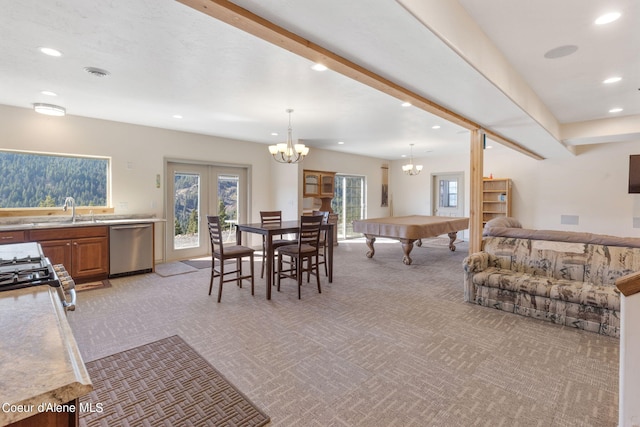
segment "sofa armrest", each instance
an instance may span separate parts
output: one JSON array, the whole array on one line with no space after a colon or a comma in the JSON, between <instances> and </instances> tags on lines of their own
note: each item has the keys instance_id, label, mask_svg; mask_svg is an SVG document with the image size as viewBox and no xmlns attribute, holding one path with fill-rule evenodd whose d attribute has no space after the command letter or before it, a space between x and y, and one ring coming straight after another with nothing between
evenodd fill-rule
<instances>
[{"instance_id":1,"label":"sofa armrest","mask_svg":"<svg viewBox=\"0 0 640 427\"><path fill-rule=\"evenodd\" d=\"M486 252L477 252L470 255L464 259L463 264L464 271L467 273L473 273L483 271L489 267L489 261L490 255Z\"/></svg>"}]
</instances>

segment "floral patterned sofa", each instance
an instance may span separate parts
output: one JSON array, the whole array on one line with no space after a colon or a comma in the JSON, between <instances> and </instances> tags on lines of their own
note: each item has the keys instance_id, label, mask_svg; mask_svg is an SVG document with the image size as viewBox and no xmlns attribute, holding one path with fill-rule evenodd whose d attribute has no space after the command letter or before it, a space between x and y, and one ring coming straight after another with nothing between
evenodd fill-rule
<instances>
[{"instance_id":1,"label":"floral patterned sofa","mask_svg":"<svg viewBox=\"0 0 640 427\"><path fill-rule=\"evenodd\" d=\"M464 301L619 338L620 316L620 296L614 282L618 278L640 270L640 238L626 238L578 232L522 229L514 219L505 219L488 224L484 231L482 252L472 254L464 260Z\"/></svg>"}]
</instances>

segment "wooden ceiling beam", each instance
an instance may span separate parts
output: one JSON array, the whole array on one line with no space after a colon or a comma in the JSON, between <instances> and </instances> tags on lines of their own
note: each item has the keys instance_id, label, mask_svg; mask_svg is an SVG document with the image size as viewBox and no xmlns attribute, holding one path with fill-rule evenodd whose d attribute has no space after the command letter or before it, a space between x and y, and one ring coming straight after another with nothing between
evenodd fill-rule
<instances>
[{"instance_id":1,"label":"wooden ceiling beam","mask_svg":"<svg viewBox=\"0 0 640 427\"><path fill-rule=\"evenodd\" d=\"M531 151L517 143L488 129L484 129L478 124L408 89L385 78L353 62L291 32L231 2L227 0L176 0L181 3L246 32L316 63L320 63L341 74L403 101L409 102L414 106L460 126L471 131L482 129L490 139L524 154L538 160L543 159L540 155Z\"/></svg>"}]
</instances>

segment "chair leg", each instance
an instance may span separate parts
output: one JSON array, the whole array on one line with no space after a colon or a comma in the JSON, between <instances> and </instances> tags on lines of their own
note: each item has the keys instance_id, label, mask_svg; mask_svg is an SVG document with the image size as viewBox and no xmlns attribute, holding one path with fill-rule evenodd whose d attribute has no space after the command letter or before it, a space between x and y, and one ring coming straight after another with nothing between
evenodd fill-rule
<instances>
[{"instance_id":1,"label":"chair leg","mask_svg":"<svg viewBox=\"0 0 640 427\"><path fill-rule=\"evenodd\" d=\"M224 274L224 263L221 259L220 266L219 286L218 295L218 301L216 302L220 303L221 301L222 290L223 286Z\"/></svg>"},{"instance_id":2,"label":"chair leg","mask_svg":"<svg viewBox=\"0 0 640 427\"><path fill-rule=\"evenodd\" d=\"M282 257L279 253L278 260L278 264L277 275L277 291L280 292L281 270L282 272Z\"/></svg>"},{"instance_id":3,"label":"chair leg","mask_svg":"<svg viewBox=\"0 0 640 427\"><path fill-rule=\"evenodd\" d=\"M242 288L242 279L239 278L242 277L242 259L240 258L236 258L236 269L238 272L237 278L238 277L236 281L237 281L237 286L240 288Z\"/></svg>"},{"instance_id":4,"label":"chair leg","mask_svg":"<svg viewBox=\"0 0 640 427\"><path fill-rule=\"evenodd\" d=\"M297 279L298 291L298 299L301 299L301 295L302 275L303 271L304 259L301 258L296 260L298 262L296 274Z\"/></svg>"},{"instance_id":5,"label":"chair leg","mask_svg":"<svg viewBox=\"0 0 640 427\"><path fill-rule=\"evenodd\" d=\"M327 257L327 243L325 243L325 245L323 247L323 263L325 272L325 276L328 276Z\"/></svg>"},{"instance_id":6,"label":"chair leg","mask_svg":"<svg viewBox=\"0 0 640 427\"><path fill-rule=\"evenodd\" d=\"M265 244L263 239L262 252L262 257L261 274L261 278L265 277L264 276L266 259L266 249Z\"/></svg>"},{"instance_id":7,"label":"chair leg","mask_svg":"<svg viewBox=\"0 0 640 427\"><path fill-rule=\"evenodd\" d=\"M250 261L251 281L251 291L252 297L254 294L254 257L252 253L250 256Z\"/></svg>"},{"instance_id":8,"label":"chair leg","mask_svg":"<svg viewBox=\"0 0 640 427\"><path fill-rule=\"evenodd\" d=\"M316 254L316 264L315 262L316 276L317 282L318 292L321 293L321 288L319 274L319 264L318 266L319 258L319 254ZM310 263L312 259L313 258L310 258ZM325 266L326 268L326 263Z\"/></svg>"},{"instance_id":9,"label":"chair leg","mask_svg":"<svg viewBox=\"0 0 640 427\"><path fill-rule=\"evenodd\" d=\"M207 294L211 295L214 279L215 269L214 271L215 266L215 262L213 258L212 257L211 275L210 282L209 293Z\"/></svg>"}]
</instances>

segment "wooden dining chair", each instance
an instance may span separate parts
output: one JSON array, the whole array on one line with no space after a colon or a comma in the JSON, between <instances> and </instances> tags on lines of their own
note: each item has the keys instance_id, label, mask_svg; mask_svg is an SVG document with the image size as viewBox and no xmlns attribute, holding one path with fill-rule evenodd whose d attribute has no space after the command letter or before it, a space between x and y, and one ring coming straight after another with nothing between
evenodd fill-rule
<instances>
[{"instance_id":1,"label":"wooden dining chair","mask_svg":"<svg viewBox=\"0 0 640 427\"><path fill-rule=\"evenodd\" d=\"M281 278L291 278L297 280L298 288L298 298L301 299L301 293L302 277L304 272L316 276L318 292L321 293L318 261L319 255L319 240L323 216L302 216L300 222L300 227L298 235L298 244L282 246L278 248L277 290L280 291ZM306 268L303 262L307 261ZM284 259L288 256L288 260Z\"/></svg>"},{"instance_id":2,"label":"wooden dining chair","mask_svg":"<svg viewBox=\"0 0 640 427\"><path fill-rule=\"evenodd\" d=\"M282 211L260 211L261 221L261 225L272 224L280 225L282 222ZM280 236L280 239L273 239L272 244L272 248L275 254L276 249L285 245L289 245L297 243L297 240L293 240L285 239ZM264 277L265 266L267 254L266 251L266 239L264 235L262 238L262 255L261 278ZM275 276L275 256L273 262L272 271Z\"/></svg>"},{"instance_id":3,"label":"wooden dining chair","mask_svg":"<svg viewBox=\"0 0 640 427\"><path fill-rule=\"evenodd\" d=\"M326 260L327 256L327 234L328 230L321 230L319 240L319 265L324 265L325 276L328 276L328 272ZM322 224L328 224L330 216L330 211L320 211L314 210L311 215L318 216L323 216Z\"/></svg>"},{"instance_id":4,"label":"wooden dining chair","mask_svg":"<svg viewBox=\"0 0 640 427\"><path fill-rule=\"evenodd\" d=\"M219 276L218 303L221 302L223 283L235 281L240 288L242 288L242 280L251 279L251 294L254 295L254 249L242 245L224 246L223 242L222 230L219 216L207 216L209 235L210 235L212 255L211 274L209 292L211 296L214 278ZM242 259L249 256L250 262L250 274L243 275ZM235 270L225 271L225 260L236 260L236 265ZM225 275L235 274L235 277L225 279ZM219 260L217 269L215 260Z\"/></svg>"}]
</instances>

